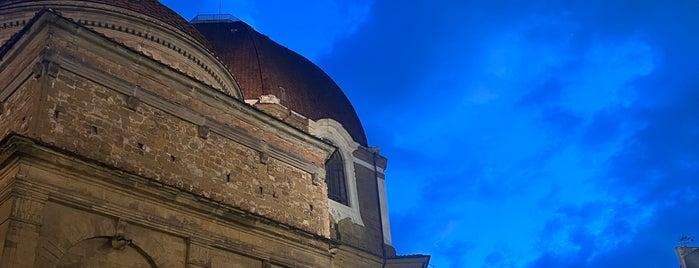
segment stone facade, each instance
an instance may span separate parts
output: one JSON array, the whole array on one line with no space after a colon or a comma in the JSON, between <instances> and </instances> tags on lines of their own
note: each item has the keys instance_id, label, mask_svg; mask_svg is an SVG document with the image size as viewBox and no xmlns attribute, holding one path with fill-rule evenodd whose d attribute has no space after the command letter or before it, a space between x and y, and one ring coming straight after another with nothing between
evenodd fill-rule
<instances>
[{"instance_id":1,"label":"stone facade","mask_svg":"<svg viewBox=\"0 0 699 268\"><path fill-rule=\"evenodd\" d=\"M678 257L680 265L680 268L695 268L699 267L699 247L692 247L685 245L675 247L676 254Z\"/></svg>"},{"instance_id":2,"label":"stone facade","mask_svg":"<svg viewBox=\"0 0 699 268\"><path fill-rule=\"evenodd\" d=\"M2 222L0 236L4 242L0 267L86 267L91 263L104 267L262 267L266 264L274 264L280 267L331 267L331 257L325 240L307 233L181 190L177 187L163 185L148 179L111 168L24 137L13 135L3 141L4 148L2 177Z\"/></svg>"},{"instance_id":3,"label":"stone facade","mask_svg":"<svg viewBox=\"0 0 699 268\"><path fill-rule=\"evenodd\" d=\"M385 200L381 196L386 160L373 149L360 146L349 152L354 171L356 203L351 204L361 215L361 225L349 219L336 219L331 216L325 181L324 162L337 147L312 134L308 119L274 103L262 103L252 106L244 102L230 74L200 45L189 39L171 42L169 53L131 41L124 30L102 32L86 27L86 19L70 19L53 10L42 10L32 18L25 18L30 11L22 9L21 15L23 28L10 37L3 35L6 41L0 52L0 140L0 267L424 267L428 262L411 257L398 258L390 244ZM192 65L179 65L182 48L209 60L203 73ZM390 266L399 259L411 264L407 266ZM66 14L80 14L80 8L71 7ZM160 25L158 31L176 31ZM177 34L161 34L174 39Z\"/></svg>"}]
</instances>

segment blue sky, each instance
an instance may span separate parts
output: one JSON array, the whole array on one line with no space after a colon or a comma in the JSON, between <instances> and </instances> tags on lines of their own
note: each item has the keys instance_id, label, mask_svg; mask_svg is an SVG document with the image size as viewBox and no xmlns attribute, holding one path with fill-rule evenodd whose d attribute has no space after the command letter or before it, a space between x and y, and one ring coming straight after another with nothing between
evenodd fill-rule
<instances>
[{"instance_id":1,"label":"blue sky","mask_svg":"<svg viewBox=\"0 0 699 268\"><path fill-rule=\"evenodd\" d=\"M370 145L380 147L382 154L388 157L387 184L394 246L401 253L431 253L435 268L466 267L678 267L674 249L682 235L697 236L699 176L699 36L699 1L590 0L584 1L531 0L527 1L364 0L288 1L222 1L222 12L237 16L280 43L310 58L334 78L352 101L364 125ZM197 2L170 0L162 2L189 19L198 13L218 13L219 1L204 0Z\"/></svg>"}]
</instances>

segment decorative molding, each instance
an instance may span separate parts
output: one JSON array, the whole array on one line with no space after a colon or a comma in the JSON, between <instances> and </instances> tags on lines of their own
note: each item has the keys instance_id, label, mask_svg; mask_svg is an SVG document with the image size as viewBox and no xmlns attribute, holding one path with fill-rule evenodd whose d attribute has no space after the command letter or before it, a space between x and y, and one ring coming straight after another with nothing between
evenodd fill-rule
<instances>
[{"instance_id":1,"label":"decorative molding","mask_svg":"<svg viewBox=\"0 0 699 268\"><path fill-rule=\"evenodd\" d=\"M103 22L94 20L79 19L75 22L86 27L101 28L120 32L131 35L137 38L155 43L172 51L180 55L185 59L193 63L198 66L217 82L223 92L230 93L234 90L228 87L222 77L213 70L213 68L208 65L201 59L193 55L193 53L180 46L175 45L173 42L165 38L154 34L150 32L144 32L122 25L115 24L107 22ZM224 67L222 70L227 71Z\"/></svg>"},{"instance_id":2,"label":"decorative molding","mask_svg":"<svg viewBox=\"0 0 699 268\"><path fill-rule=\"evenodd\" d=\"M58 73L61 69L60 65L56 63L51 61L43 60L43 61L35 63L33 67L32 68L32 73L34 74L34 78L40 78L46 74L54 78L58 77ZM47 56L42 54L42 58L46 58Z\"/></svg>"},{"instance_id":3,"label":"decorative molding","mask_svg":"<svg viewBox=\"0 0 699 268\"><path fill-rule=\"evenodd\" d=\"M269 160L269 154L267 152L261 151L259 153L260 163L264 164L268 164Z\"/></svg>"},{"instance_id":4,"label":"decorative molding","mask_svg":"<svg viewBox=\"0 0 699 268\"><path fill-rule=\"evenodd\" d=\"M367 162L355 156L353 156L353 160L355 163L367 168L371 170L372 171L377 171L378 173L385 174L385 170L384 169L380 167L376 167L376 170L374 166L374 165Z\"/></svg>"},{"instance_id":5,"label":"decorative molding","mask_svg":"<svg viewBox=\"0 0 699 268\"><path fill-rule=\"evenodd\" d=\"M356 183L356 175L354 167L354 161L353 152L359 148L359 143L355 142L349 134L340 123L332 119L321 119L317 121L309 120L309 131L315 136L322 139L326 139L332 142L337 147L344 161L344 168L349 200L349 206L340 203L328 198L329 212L332 218L337 222L345 218L350 218L356 224L364 226L359 206L359 202Z\"/></svg>"},{"instance_id":6,"label":"decorative molding","mask_svg":"<svg viewBox=\"0 0 699 268\"><path fill-rule=\"evenodd\" d=\"M49 75L50 77L55 78L57 77L60 70L60 65L54 62L50 61L43 61L41 62L37 62L33 65L32 69L32 73L35 79L36 78L40 78L45 74Z\"/></svg>"},{"instance_id":7,"label":"decorative molding","mask_svg":"<svg viewBox=\"0 0 699 268\"><path fill-rule=\"evenodd\" d=\"M131 96L126 96L126 102L127 108L133 111L136 111L140 101L137 96L129 95Z\"/></svg>"},{"instance_id":8,"label":"decorative molding","mask_svg":"<svg viewBox=\"0 0 699 268\"><path fill-rule=\"evenodd\" d=\"M126 238L125 235L125 230L127 226L128 222L122 218L117 219L115 235L110 240L112 248L116 249L117 250L122 250L132 243L132 240Z\"/></svg>"},{"instance_id":9,"label":"decorative molding","mask_svg":"<svg viewBox=\"0 0 699 268\"><path fill-rule=\"evenodd\" d=\"M22 68L23 71L16 76L11 78L10 82L3 85L5 86L0 87L0 102L6 101L23 83L29 79L34 75L33 68L28 67L34 65L29 65Z\"/></svg>"},{"instance_id":10,"label":"decorative molding","mask_svg":"<svg viewBox=\"0 0 699 268\"><path fill-rule=\"evenodd\" d=\"M0 26L0 30L2 30L19 27L23 27L26 25L27 21L28 20L17 20L13 21L5 22Z\"/></svg>"},{"instance_id":11,"label":"decorative molding","mask_svg":"<svg viewBox=\"0 0 699 268\"><path fill-rule=\"evenodd\" d=\"M113 40L115 35L106 35L105 32L112 31L132 36L131 40L142 40L149 43L153 43L167 51L172 51L175 56L181 56L179 62L189 62L203 71L202 75L210 77L212 84L216 84L217 90L238 98L242 98L242 94L228 68L215 57L205 45L188 34L170 25L151 20L142 17L126 16L122 13L113 11L109 15L117 18L116 22L103 20L103 16L86 17L80 16L70 16L75 12L84 12L83 7L74 7L59 4L54 6L58 9L50 9L49 13L68 20L73 24L80 27L71 27L72 33L77 34L83 28L101 35ZM31 20L26 18L1 22L0 30L7 30L13 28L24 28ZM144 53L133 47L128 48L142 54ZM167 66L177 70L177 64ZM33 7L38 11L41 7Z\"/></svg>"},{"instance_id":12,"label":"decorative molding","mask_svg":"<svg viewBox=\"0 0 699 268\"><path fill-rule=\"evenodd\" d=\"M319 173L313 173L312 176L312 184L315 186L320 186L322 181L321 177Z\"/></svg>"},{"instance_id":13,"label":"decorative molding","mask_svg":"<svg viewBox=\"0 0 699 268\"><path fill-rule=\"evenodd\" d=\"M377 183L378 190L379 196L378 195L381 214L381 220L382 226L381 226L383 233L383 242L388 245L392 245L392 239L390 225L390 220L388 210L387 198L386 185L386 181L380 178Z\"/></svg>"},{"instance_id":14,"label":"decorative molding","mask_svg":"<svg viewBox=\"0 0 699 268\"><path fill-rule=\"evenodd\" d=\"M122 218L120 218L117 220L116 229L116 235L121 235L122 237L125 233L126 228L128 224L129 223Z\"/></svg>"},{"instance_id":15,"label":"decorative molding","mask_svg":"<svg viewBox=\"0 0 699 268\"><path fill-rule=\"evenodd\" d=\"M311 134L317 137L322 139L331 137L337 139L332 142L341 141L349 150L353 151L359 148L360 144L354 141L350 134L348 133L340 123L332 119L326 118L315 121L309 119L309 130ZM353 159L349 157L345 159Z\"/></svg>"},{"instance_id":16,"label":"decorative molding","mask_svg":"<svg viewBox=\"0 0 699 268\"><path fill-rule=\"evenodd\" d=\"M46 72L49 76L53 78L57 78L60 70L60 65L54 62L49 61L44 63L45 64Z\"/></svg>"},{"instance_id":17,"label":"decorative molding","mask_svg":"<svg viewBox=\"0 0 699 268\"><path fill-rule=\"evenodd\" d=\"M198 125L198 137L204 139L208 139L210 131L210 129L208 126L204 125L200 125L199 127Z\"/></svg>"},{"instance_id":18,"label":"decorative molding","mask_svg":"<svg viewBox=\"0 0 699 268\"><path fill-rule=\"evenodd\" d=\"M39 78L43 75L44 66L41 62L37 62L33 65L32 70L33 77L38 79Z\"/></svg>"}]
</instances>

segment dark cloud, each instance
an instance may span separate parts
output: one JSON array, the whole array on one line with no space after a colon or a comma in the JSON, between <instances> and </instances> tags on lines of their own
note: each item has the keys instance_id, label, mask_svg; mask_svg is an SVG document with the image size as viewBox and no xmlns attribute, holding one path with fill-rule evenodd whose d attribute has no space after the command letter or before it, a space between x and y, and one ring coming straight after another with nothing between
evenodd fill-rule
<instances>
[{"instance_id":1,"label":"dark cloud","mask_svg":"<svg viewBox=\"0 0 699 268\"><path fill-rule=\"evenodd\" d=\"M558 216L548 221L541 233L540 242L549 245L559 240L562 250L551 247L537 248L538 256L529 264L512 264L512 258L498 251L485 255L484 262L494 267L585 267L664 267L677 264L671 249L679 234L669 228L683 222L697 222L694 213L681 213L677 206L691 206L697 191L697 160L699 149L697 100L693 80L697 69L688 66L697 55L687 53L696 42L685 25L697 25L688 10L698 10L677 1L661 7L653 1L590 1L570 3L542 1L516 4L503 10L487 5L450 8L443 18L432 20L432 14L423 15L420 20L407 20L419 12L404 6L394 11L398 18L386 16L388 2L379 5L368 33L360 33L337 50L339 54L323 62L331 70L348 67L363 70L355 77L336 76L348 88L361 90L359 94L371 96L360 108L370 111L362 119L371 118L370 113L409 114L421 113L447 102L441 99L456 95L446 82L432 84L439 72L452 67L461 72L464 79L482 79L483 73L467 62L482 63L482 54L492 34L509 29L506 25L530 14L551 15L574 25L538 28L529 31L524 40L533 43L553 43L563 40L562 30L571 35L561 54L574 56L562 65L546 68L544 77L534 76L534 83L518 83L524 86L517 101L523 115L536 112L540 123L551 128L553 140L563 139L595 158L596 151L610 153L613 158L600 160L610 171L600 170L592 183L604 198L596 202L581 201L580 205L556 205L567 192L554 186L540 196L543 204L556 210ZM587 115L578 113L562 102L573 90L597 90L593 88L574 89L565 76L584 71L583 55L595 44L622 44L629 38L653 48L653 68L650 75L633 76L619 84L619 96ZM474 201L464 196L471 194L484 202L494 199L506 199L523 186L506 187L512 178L493 180L484 179L486 162L475 160L476 166L461 169L469 172L431 177L423 197L426 204L415 209L446 208L453 202ZM645 55L633 52L619 58L632 66L644 65ZM533 161L525 161L530 168L539 167L559 152L554 150ZM424 231L442 230L444 218L435 217ZM474 54L450 53L458 45L445 43L455 41ZM479 19L465 19L456 23L456 9ZM412 38L397 29L397 24L412 30ZM473 160L468 151L452 156ZM614 73L589 78L603 81ZM441 169L444 165L428 160L428 165ZM447 26L447 22L461 25L456 29ZM454 55L461 63L442 55ZM458 79L454 79L453 85L465 85ZM393 225L411 221L406 217ZM392 131L378 127L377 132ZM453 252L441 257L451 259ZM690 227L676 229L691 232ZM598 229L586 228L597 223ZM470 36L466 41L457 36ZM468 236L459 241L472 241ZM492 15L486 20L482 14ZM389 40L378 45L378 40ZM489 228L477 225L472 228Z\"/></svg>"},{"instance_id":2,"label":"dark cloud","mask_svg":"<svg viewBox=\"0 0 699 268\"><path fill-rule=\"evenodd\" d=\"M544 254L531 263L528 267L597 267L602 268L625 267L668 267L677 266L677 258L674 253L674 246L678 245L679 236L690 234L697 231L690 219L695 219L699 214L683 205L693 206L690 202L680 205L662 209L653 217L650 223L637 232L631 232L633 223L624 220L623 215L604 231L604 235L612 237L616 235L627 238L609 248L601 241L584 230L578 230L571 235L573 241L578 249L568 254L558 254L554 251ZM548 225L549 233L554 233L557 228L565 228L567 223L557 223L559 224Z\"/></svg>"},{"instance_id":3,"label":"dark cloud","mask_svg":"<svg viewBox=\"0 0 699 268\"><path fill-rule=\"evenodd\" d=\"M553 126L558 135L565 136L570 133L573 132L576 127L582 123L582 118L578 115L577 115L572 111L563 107L550 107L543 109L541 113L542 121Z\"/></svg>"},{"instance_id":4,"label":"dark cloud","mask_svg":"<svg viewBox=\"0 0 699 268\"><path fill-rule=\"evenodd\" d=\"M583 138L583 143L593 148L598 148L609 145L610 142L618 141L627 132L637 126L637 124L632 116L629 116L630 111L622 107L614 107L605 109L595 114L586 129Z\"/></svg>"},{"instance_id":5,"label":"dark cloud","mask_svg":"<svg viewBox=\"0 0 699 268\"><path fill-rule=\"evenodd\" d=\"M540 85L535 86L533 89L526 93L519 103L525 107L530 107L554 102L559 100L562 93L560 92L563 90L560 81L553 79L546 80Z\"/></svg>"},{"instance_id":6,"label":"dark cloud","mask_svg":"<svg viewBox=\"0 0 699 268\"><path fill-rule=\"evenodd\" d=\"M631 135L621 143L610 163L609 172L600 178L599 184L604 191L615 196L611 202L597 209L601 210L614 208L625 212L617 215L595 239L581 239L582 243L574 243L581 249L573 254L560 256L547 252L528 266L533 267L665 267L678 265L673 250L679 236L687 234L693 235L696 231L692 223L699 220L697 213L688 208L696 206L699 183L696 179L699 174L699 132L696 127L699 123L698 94L696 89L699 84L694 69L689 70L684 68L687 59L697 59L697 53L687 53L686 44L697 44L697 38L683 35L684 27L673 28L672 25L699 25L689 21L683 5L671 5L672 10L678 9L676 18L664 17L670 10L668 6L650 8L646 1L633 12L653 14L647 19L667 18L667 23L649 22L644 18L632 16L634 23L627 21L617 22L610 28L599 28L619 33L632 26L635 31L644 31L648 42L657 45L653 48L662 52L662 58L652 75L630 83L637 90L637 97L631 106L604 109L595 115L584 136L584 144L597 148L617 139L630 131ZM567 227L578 223L572 219L585 214L583 222L592 222L597 216L576 210L561 211L567 220L558 226ZM621 239L609 246L598 241L605 239ZM645 213L640 222L626 220ZM631 199L632 203L623 205L622 199ZM585 237L585 231L577 231L581 237ZM544 233L556 233L553 229ZM625 16L629 13L619 13Z\"/></svg>"},{"instance_id":7,"label":"dark cloud","mask_svg":"<svg viewBox=\"0 0 699 268\"><path fill-rule=\"evenodd\" d=\"M467 11L473 6L463 3L454 3L418 1L408 3L392 1L376 1L373 6L369 20L351 37L338 44L334 50L334 54L320 60L319 64L331 74L346 89L358 106L379 108L383 105L395 109L399 105L406 105L406 99L413 101L417 99L424 101L449 98L449 93L458 89L459 80L452 79L451 83L444 81L438 84L424 84L426 76L438 75L441 70L448 76L454 65L462 65L473 61L478 56L463 51L477 51L480 45L477 38L473 38L474 42L462 42L466 38L480 36L490 25L484 24L479 27L462 27L466 25L476 25L483 15L478 15L476 11ZM410 110L410 106L403 106L401 110ZM425 105L411 108L426 109ZM457 76L462 78L465 73ZM349 73L344 70L354 70Z\"/></svg>"},{"instance_id":8,"label":"dark cloud","mask_svg":"<svg viewBox=\"0 0 699 268\"><path fill-rule=\"evenodd\" d=\"M673 193L679 190L699 191L699 180L695 179L699 173L699 126L699 108L695 105L699 99L699 93L693 88L689 88L682 93L677 95L677 101L664 107L652 109L641 109L638 113L640 120L645 122L646 127L640 130L632 137L630 142L613 160L610 176L613 180L613 186L619 187L624 186L638 191L646 200L650 202L664 198L671 198Z\"/></svg>"}]
</instances>

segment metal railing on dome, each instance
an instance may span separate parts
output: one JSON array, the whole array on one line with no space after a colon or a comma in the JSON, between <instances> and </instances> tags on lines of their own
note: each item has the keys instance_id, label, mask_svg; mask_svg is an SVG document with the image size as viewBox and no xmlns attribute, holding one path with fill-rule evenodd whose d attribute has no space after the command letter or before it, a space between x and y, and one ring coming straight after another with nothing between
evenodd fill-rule
<instances>
[{"instance_id":1,"label":"metal railing on dome","mask_svg":"<svg viewBox=\"0 0 699 268\"><path fill-rule=\"evenodd\" d=\"M204 23L225 22L231 22L240 21L238 18L230 14L200 14L196 16L189 22L192 23Z\"/></svg>"}]
</instances>

